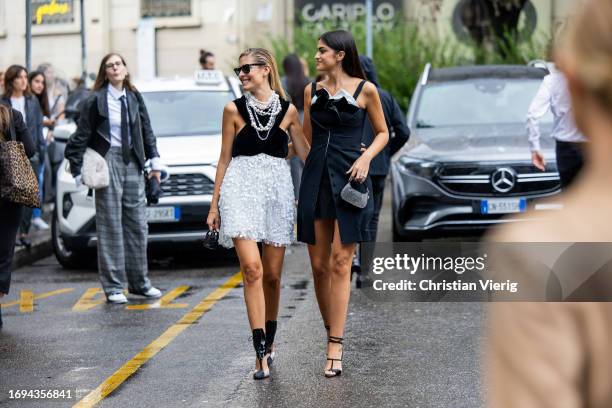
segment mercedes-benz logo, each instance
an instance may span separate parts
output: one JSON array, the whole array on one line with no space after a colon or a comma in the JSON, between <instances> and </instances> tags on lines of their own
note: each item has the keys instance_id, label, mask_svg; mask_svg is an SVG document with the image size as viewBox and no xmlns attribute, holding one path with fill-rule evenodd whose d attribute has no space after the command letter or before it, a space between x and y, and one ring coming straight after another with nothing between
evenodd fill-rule
<instances>
[{"instance_id":1,"label":"mercedes-benz logo","mask_svg":"<svg viewBox=\"0 0 612 408\"><path fill-rule=\"evenodd\" d=\"M505 193L510 191L514 186L516 182L516 172L511 168L506 167L502 167L493 172L491 176L491 183L494 190L501 193Z\"/></svg>"}]
</instances>

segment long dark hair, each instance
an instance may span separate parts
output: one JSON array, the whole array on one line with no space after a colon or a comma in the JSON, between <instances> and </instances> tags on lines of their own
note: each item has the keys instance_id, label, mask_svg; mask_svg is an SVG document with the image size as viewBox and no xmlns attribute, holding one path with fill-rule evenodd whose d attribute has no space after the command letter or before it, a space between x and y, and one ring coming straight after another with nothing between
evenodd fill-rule
<instances>
[{"instance_id":1,"label":"long dark hair","mask_svg":"<svg viewBox=\"0 0 612 408\"><path fill-rule=\"evenodd\" d=\"M104 87L109 83L108 79L106 75L106 63L112 56L116 56L120 58L124 66L127 68L127 65L124 58L118 53L113 52L108 54L103 57L100 64L99 69L95 82L93 86L93 91L96 91ZM137 91L135 87L131 84L130 79L129 72L128 72L123 82L124 88L125 88L133 92Z\"/></svg>"},{"instance_id":2,"label":"long dark hair","mask_svg":"<svg viewBox=\"0 0 612 408\"><path fill-rule=\"evenodd\" d=\"M343 51L346 55L342 61L342 68L348 76L366 79L360 63L358 51L354 38L350 32L343 30L337 30L324 33L320 38L325 44L337 52Z\"/></svg>"},{"instance_id":3,"label":"long dark hair","mask_svg":"<svg viewBox=\"0 0 612 408\"><path fill-rule=\"evenodd\" d=\"M14 90L13 85L13 81L19 76L22 71L25 71L27 76L28 71L24 66L18 65L11 65L5 73L4 78L4 92L3 96L10 98ZM29 85L24 92L24 96L29 96L30 94Z\"/></svg>"},{"instance_id":4,"label":"long dark hair","mask_svg":"<svg viewBox=\"0 0 612 408\"><path fill-rule=\"evenodd\" d=\"M286 79L287 91L293 103L299 111L304 109L304 89L309 80L305 75L303 66L299 58L296 54L288 54L283 61L283 66Z\"/></svg>"},{"instance_id":5,"label":"long dark hair","mask_svg":"<svg viewBox=\"0 0 612 408\"><path fill-rule=\"evenodd\" d=\"M32 81L38 76L43 76L43 89L41 93L37 95L33 90L32 93L38 100L42 110L43 116L50 117L49 101L47 95L47 88L46 77L42 71L32 71L28 76L28 82L31 90L32 86Z\"/></svg>"}]
</instances>

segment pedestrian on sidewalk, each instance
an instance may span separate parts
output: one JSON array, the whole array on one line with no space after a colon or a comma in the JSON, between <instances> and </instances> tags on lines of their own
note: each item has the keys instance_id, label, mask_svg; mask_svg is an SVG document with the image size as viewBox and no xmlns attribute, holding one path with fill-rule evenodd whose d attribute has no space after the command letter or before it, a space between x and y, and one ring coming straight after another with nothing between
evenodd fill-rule
<instances>
[{"instance_id":1,"label":"pedestrian on sidewalk","mask_svg":"<svg viewBox=\"0 0 612 408\"><path fill-rule=\"evenodd\" d=\"M56 120L50 119L50 113L47 95L46 84L46 80L44 74L39 71L34 71L29 74L28 79L29 85L33 95L38 100L43 116L43 137L45 141L45 153L39 161L39 171L37 175L39 186L39 194L41 198L41 202L44 206L45 199L44 183L45 167L48 163L47 156L48 146ZM32 215L32 225L39 230L48 230L49 226L42 218L42 208L34 208Z\"/></svg>"},{"instance_id":2,"label":"pedestrian on sidewalk","mask_svg":"<svg viewBox=\"0 0 612 408\"><path fill-rule=\"evenodd\" d=\"M550 74L544 77L539 89L531 103L527 115L526 125L531 152L533 165L541 171L545 171L546 162L540 147L540 136L539 121L550 111L553 115L553 124L551 135L555 141L556 149L556 161L562 189L567 189L584 165L584 143L586 139L577 128L572 117L572 107L569 92L564 74L553 66L549 66Z\"/></svg>"},{"instance_id":3,"label":"pedestrian on sidewalk","mask_svg":"<svg viewBox=\"0 0 612 408\"><path fill-rule=\"evenodd\" d=\"M16 236L23 214L23 205L14 203L8 200L0 199L0 299L9 293L11 277L11 271L10 269L14 253ZM37 146L33 140L20 112L16 109L12 109L0 103L0 143L11 139L11 125L15 131L15 139L23 144L26 155L30 158L36 154ZM3 326L0 308L0 328Z\"/></svg>"},{"instance_id":4,"label":"pedestrian on sidewalk","mask_svg":"<svg viewBox=\"0 0 612 408\"><path fill-rule=\"evenodd\" d=\"M315 57L317 70L326 76L320 83L314 82L305 88L304 113L304 132L307 139L312 141L312 148L304 166L298 205L298 240L307 243L311 262L316 294L324 325L328 331L327 360L324 372L326 377L339 376L342 371L342 344L350 293L350 276L351 264L357 242L370 241L369 222L373 211L372 184L368 174L372 159L382 151L388 141L388 132L377 88L365 80L354 38L349 32L341 30L324 33L320 38ZM364 128L369 118L375 133L374 141L366 150L360 151Z\"/></svg>"},{"instance_id":5,"label":"pedestrian on sidewalk","mask_svg":"<svg viewBox=\"0 0 612 408\"><path fill-rule=\"evenodd\" d=\"M207 51L203 49L200 49L200 53L199 62L202 70L215 70L216 68L216 62L215 55L211 52Z\"/></svg>"},{"instance_id":6,"label":"pedestrian on sidewalk","mask_svg":"<svg viewBox=\"0 0 612 408\"><path fill-rule=\"evenodd\" d=\"M31 92L28 81L28 73L25 67L18 65L11 65L5 73L4 92L1 102L19 111L21 114L30 134L37 147L36 154L29 159L36 175L39 174L42 162L46 153L46 144L43 133L43 114L38 100ZM19 232L19 237L15 245L22 246L27 248L31 248L31 241L29 237L33 212L32 208L26 207L23 212Z\"/></svg>"},{"instance_id":7,"label":"pedestrian on sidewalk","mask_svg":"<svg viewBox=\"0 0 612 408\"><path fill-rule=\"evenodd\" d=\"M404 115L397 101L389 92L380 87L375 66L371 58L361 55L360 59L361 65L367 80L371 82L377 87L380 98L387 127L389 131L389 142L382 151L371 161L369 174L372 181L374 209L369 225L372 241L376 241L380 213L382 206L386 178L390 170L391 157L409 140L410 132L406 125ZM356 286L361 288L362 280L361 260L364 255L361 244L354 257L351 272L356 274ZM363 145L366 149L374 141L375 135L373 127L368 123L363 134ZM371 254L366 258L371 259Z\"/></svg>"},{"instance_id":8,"label":"pedestrian on sidewalk","mask_svg":"<svg viewBox=\"0 0 612 408\"><path fill-rule=\"evenodd\" d=\"M254 379L269 378L269 367L275 355L274 342L280 298L280 279L286 246L292 245L295 208L290 170L286 159L289 153L288 142L293 142L293 148L302 159L306 158L309 147L304 137L297 109L287 101L281 85L276 61L269 51L261 48L250 48L239 56L239 67L234 69L242 83L245 94L224 107L221 154L218 162L211 208L207 220L208 227L212 230L219 229L219 243L228 248L235 246L242 270L244 285L244 296L256 354L256 368ZM262 255L259 250L257 242L262 242Z\"/></svg>"},{"instance_id":9,"label":"pedestrian on sidewalk","mask_svg":"<svg viewBox=\"0 0 612 408\"><path fill-rule=\"evenodd\" d=\"M95 190L96 228L98 243L98 268L103 289L109 303L127 303L124 293L124 281L127 274L128 292L150 298L159 298L162 291L152 286L148 277L147 246L148 227L146 213L145 179L143 173L145 161L150 158L153 171L149 172L149 178L156 177L159 182L161 165L149 116L142 97L130 81L129 73L124 58L113 52L102 58L92 94L83 104L76 132L70 138L65 149L65 157L70 163L70 170L78 186L81 186L81 169L86 148L90 147L105 158L108 165L110 180L109 186Z\"/></svg>"},{"instance_id":10,"label":"pedestrian on sidewalk","mask_svg":"<svg viewBox=\"0 0 612 408\"><path fill-rule=\"evenodd\" d=\"M577 129L589 139L584 145L586 161L581 174L564 194L564 209L534 219L530 212L520 216L529 222L508 223L491 237L492 246L503 247L495 242L539 242L542 247L551 242L588 249L582 251L575 273L558 273L557 263L552 271L545 256L529 256L519 247L510 244L502 254L499 250L490 269L498 278L507 277L534 285L522 290L527 293L537 288L548 298L555 298L554 302L497 302L490 306L488 330L485 336L487 347L485 365L488 369L482 376L488 396L486 406L494 408L576 408L580 407L607 408L612 406L612 305L609 301L612 291L610 255L599 249L602 243L612 243L612 221L610 217L610 204L612 198L612 78L612 3L608 0L589 0L579 3L574 17L568 21L569 26L556 47L556 62L565 77ZM557 302L556 292L562 295L566 302ZM597 252L603 252L604 258L597 256Z\"/></svg>"},{"instance_id":11,"label":"pedestrian on sidewalk","mask_svg":"<svg viewBox=\"0 0 612 408\"><path fill-rule=\"evenodd\" d=\"M289 54L283 60L283 67L285 75L281 80L284 89L286 90L291 102L294 104L298 111L301 123L303 122L304 108L304 88L310 81L305 74L303 66L299 58L296 54ZM300 184L304 163L298 156L293 156L289 161L294 191L295 200L298 201Z\"/></svg>"},{"instance_id":12,"label":"pedestrian on sidewalk","mask_svg":"<svg viewBox=\"0 0 612 408\"><path fill-rule=\"evenodd\" d=\"M38 66L36 71L42 72L45 78L46 88L46 96L49 109L49 119L55 125L65 118L65 107L68 95L68 88L66 81L57 76L54 67L49 63L43 63ZM63 143L57 143L54 139L52 129L48 133L46 138L48 146L47 150L45 186L44 185L45 201L50 202L54 202L56 193L57 181L57 170L61 164L64 152Z\"/></svg>"}]
</instances>

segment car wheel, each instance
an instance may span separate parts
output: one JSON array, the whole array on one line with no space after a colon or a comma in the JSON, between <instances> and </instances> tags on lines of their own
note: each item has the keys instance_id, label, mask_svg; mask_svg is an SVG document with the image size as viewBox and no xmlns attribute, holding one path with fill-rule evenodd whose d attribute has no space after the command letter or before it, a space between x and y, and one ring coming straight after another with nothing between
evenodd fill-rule
<instances>
[{"instance_id":1,"label":"car wheel","mask_svg":"<svg viewBox=\"0 0 612 408\"><path fill-rule=\"evenodd\" d=\"M91 252L84 253L68 250L65 245L59 230L57 208L53 212L51 229L53 249L57 260L64 268L71 269L82 269L91 268L92 264L92 259L96 258L91 256Z\"/></svg>"}]
</instances>

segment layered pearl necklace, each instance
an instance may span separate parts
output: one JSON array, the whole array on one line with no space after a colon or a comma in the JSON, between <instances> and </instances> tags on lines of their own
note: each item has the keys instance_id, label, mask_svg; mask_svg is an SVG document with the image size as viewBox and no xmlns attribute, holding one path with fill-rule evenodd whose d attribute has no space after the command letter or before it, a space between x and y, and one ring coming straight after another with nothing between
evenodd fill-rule
<instances>
[{"instance_id":1,"label":"layered pearl necklace","mask_svg":"<svg viewBox=\"0 0 612 408\"><path fill-rule=\"evenodd\" d=\"M276 120L276 116L280 113L282 108L279 95L273 91L271 96L266 103L258 100L250 93L246 93L247 111L248 111L251 125L256 131L258 138L263 141L267 140ZM268 116L269 118L265 125L263 125L260 116L264 117ZM260 136L260 132L266 132L265 137Z\"/></svg>"}]
</instances>

